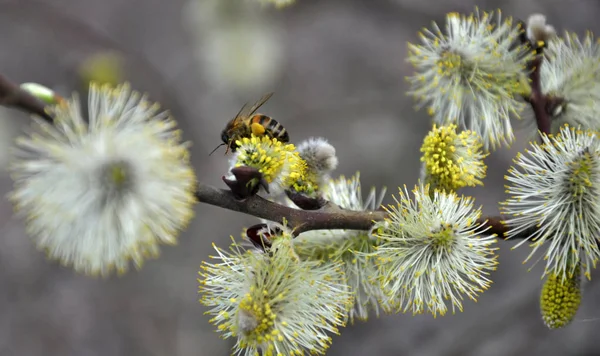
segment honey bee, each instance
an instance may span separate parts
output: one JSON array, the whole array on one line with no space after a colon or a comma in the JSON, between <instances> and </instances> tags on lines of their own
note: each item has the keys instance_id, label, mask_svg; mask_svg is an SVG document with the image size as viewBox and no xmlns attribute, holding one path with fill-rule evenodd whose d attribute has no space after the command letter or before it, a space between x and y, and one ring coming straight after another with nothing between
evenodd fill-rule
<instances>
[{"instance_id":1,"label":"honey bee","mask_svg":"<svg viewBox=\"0 0 600 356\"><path fill-rule=\"evenodd\" d=\"M231 150L233 153L238 147L235 141L245 137L250 137L252 133L256 136L266 135L285 143L289 142L289 136L287 130L278 122L274 119L266 115L255 112L274 94L272 93L267 93L251 106L247 103L243 106L235 117L227 123L221 134L221 139L223 143L216 147L211 154L223 145L227 146L225 154Z\"/></svg>"}]
</instances>

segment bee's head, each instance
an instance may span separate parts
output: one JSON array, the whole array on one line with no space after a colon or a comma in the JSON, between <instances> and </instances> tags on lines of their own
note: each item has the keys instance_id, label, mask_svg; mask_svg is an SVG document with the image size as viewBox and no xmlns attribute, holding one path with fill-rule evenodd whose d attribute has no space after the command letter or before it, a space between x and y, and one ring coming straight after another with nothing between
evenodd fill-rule
<instances>
[{"instance_id":1,"label":"bee's head","mask_svg":"<svg viewBox=\"0 0 600 356\"><path fill-rule=\"evenodd\" d=\"M228 130L223 130L221 134L221 139L223 142L223 143L217 146L209 155L212 155L218 148L222 146L226 146L226 150L225 154L227 154L231 147L231 142L230 136L227 131ZM235 151L235 148L233 148L232 151Z\"/></svg>"},{"instance_id":2,"label":"bee's head","mask_svg":"<svg viewBox=\"0 0 600 356\"><path fill-rule=\"evenodd\" d=\"M223 143L223 145L226 145L226 155L229 151L233 152L237 149L237 145L235 143L235 139L236 135L229 130L226 129L222 131L221 135L221 139Z\"/></svg>"},{"instance_id":3,"label":"bee's head","mask_svg":"<svg viewBox=\"0 0 600 356\"><path fill-rule=\"evenodd\" d=\"M225 144L229 144L230 139L228 134L227 131L223 130L221 134L221 139Z\"/></svg>"}]
</instances>

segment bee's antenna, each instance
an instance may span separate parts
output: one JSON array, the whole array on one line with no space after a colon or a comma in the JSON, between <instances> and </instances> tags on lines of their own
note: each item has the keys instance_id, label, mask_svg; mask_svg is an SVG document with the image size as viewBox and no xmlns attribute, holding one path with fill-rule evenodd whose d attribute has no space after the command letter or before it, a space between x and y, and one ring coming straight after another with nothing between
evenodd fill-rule
<instances>
[{"instance_id":1,"label":"bee's antenna","mask_svg":"<svg viewBox=\"0 0 600 356\"><path fill-rule=\"evenodd\" d=\"M211 152L209 155L209 156L213 154L211 153L213 153L219 148L224 145L226 144L224 143L222 143L219 145L212 151Z\"/></svg>"}]
</instances>

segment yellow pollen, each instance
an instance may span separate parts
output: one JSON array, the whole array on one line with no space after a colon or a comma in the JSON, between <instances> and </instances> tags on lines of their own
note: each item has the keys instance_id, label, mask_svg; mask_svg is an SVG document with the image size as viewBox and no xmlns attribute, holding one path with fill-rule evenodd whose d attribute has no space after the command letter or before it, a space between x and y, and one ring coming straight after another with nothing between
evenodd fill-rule
<instances>
[{"instance_id":1,"label":"yellow pollen","mask_svg":"<svg viewBox=\"0 0 600 356\"><path fill-rule=\"evenodd\" d=\"M301 192L310 195L319 189L317 173L310 170L306 162L297 154L291 156L290 167L290 174L284 179L285 183L285 186L293 188L297 192Z\"/></svg>"},{"instance_id":2,"label":"yellow pollen","mask_svg":"<svg viewBox=\"0 0 600 356\"><path fill-rule=\"evenodd\" d=\"M454 242L455 234L454 228L453 228L452 224L445 224L440 227L440 229L432 232L430 236L432 240L432 245L435 249L439 250L443 249L447 250L451 248Z\"/></svg>"},{"instance_id":3,"label":"yellow pollen","mask_svg":"<svg viewBox=\"0 0 600 356\"><path fill-rule=\"evenodd\" d=\"M437 65L439 69L439 74L446 76L450 76L465 70L467 69L461 55L450 51L446 51L442 53L441 59L437 60Z\"/></svg>"},{"instance_id":4,"label":"yellow pollen","mask_svg":"<svg viewBox=\"0 0 600 356\"><path fill-rule=\"evenodd\" d=\"M278 335L279 331L273 328L274 322L276 318L276 314L271 309L270 305L265 301L259 302L255 301L250 294L246 294L239 304L239 309L244 312L245 312L256 321L256 326L251 330L244 330L245 340L250 343L255 342L259 343L263 340L271 340L272 336Z\"/></svg>"},{"instance_id":5,"label":"yellow pollen","mask_svg":"<svg viewBox=\"0 0 600 356\"><path fill-rule=\"evenodd\" d=\"M283 144L275 138L272 138L267 135L257 136L253 134L250 138L245 137L235 142L239 146L236 166L246 166L255 168L261 172L265 180L269 183L273 182L278 175L279 175L290 155L295 154L295 146L291 144Z\"/></svg>"},{"instance_id":6,"label":"yellow pollen","mask_svg":"<svg viewBox=\"0 0 600 356\"><path fill-rule=\"evenodd\" d=\"M592 187L592 176L595 170L597 163L589 152L583 152L573 161L569 163L570 171L568 182L569 189L573 197L581 197L586 191Z\"/></svg>"},{"instance_id":7,"label":"yellow pollen","mask_svg":"<svg viewBox=\"0 0 600 356\"><path fill-rule=\"evenodd\" d=\"M421 150L423 154L420 161L424 162L428 180L435 187L447 191L453 191L466 186L474 186L483 184L481 180L485 177L487 168L482 160L488 155L481 152L482 145L477 135L471 131L456 132L456 125L435 126L425 138Z\"/></svg>"}]
</instances>

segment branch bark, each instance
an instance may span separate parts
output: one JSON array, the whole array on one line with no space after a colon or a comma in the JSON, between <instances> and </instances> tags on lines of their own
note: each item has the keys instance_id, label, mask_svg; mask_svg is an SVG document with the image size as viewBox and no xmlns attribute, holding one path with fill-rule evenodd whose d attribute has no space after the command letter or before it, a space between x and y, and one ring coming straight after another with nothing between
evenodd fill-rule
<instances>
[{"instance_id":1,"label":"branch bark","mask_svg":"<svg viewBox=\"0 0 600 356\"><path fill-rule=\"evenodd\" d=\"M537 54L535 59L530 64L531 97L529 98L529 102L533 110L535 116L538 129L541 133L547 134L551 134L551 118L548 110L553 110L549 107L548 98L543 94L542 90L540 72L543 61L543 54Z\"/></svg>"},{"instance_id":2,"label":"branch bark","mask_svg":"<svg viewBox=\"0 0 600 356\"><path fill-rule=\"evenodd\" d=\"M385 219L388 214L384 211L353 211L336 208L331 208L330 203L318 210L302 210L288 207L267 200L255 195L242 200L237 200L231 191L219 189L200 182L196 195L199 202L204 203L276 222L281 222L285 219L295 236L306 231L328 229L366 230L370 230L374 223ZM478 222L489 228L486 232L497 235L501 240L506 238L507 227L502 223L502 217L488 217L479 219ZM528 238L533 231L527 231L513 238Z\"/></svg>"},{"instance_id":3,"label":"branch bark","mask_svg":"<svg viewBox=\"0 0 600 356\"><path fill-rule=\"evenodd\" d=\"M199 182L196 194L198 201L204 203L239 212L276 222L281 222L285 219L295 235L311 230L330 229L369 230L376 221L381 221L386 217L386 213L382 211L352 211L340 209L328 209L327 205L319 210L303 210L292 208L275 203L255 195L242 200L237 200L230 191L213 187Z\"/></svg>"},{"instance_id":4,"label":"branch bark","mask_svg":"<svg viewBox=\"0 0 600 356\"><path fill-rule=\"evenodd\" d=\"M28 113L36 115L51 123L53 119L45 110L45 104L40 100L23 90L17 85L8 80L7 78L0 74L0 105L15 108Z\"/></svg>"}]
</instances>

